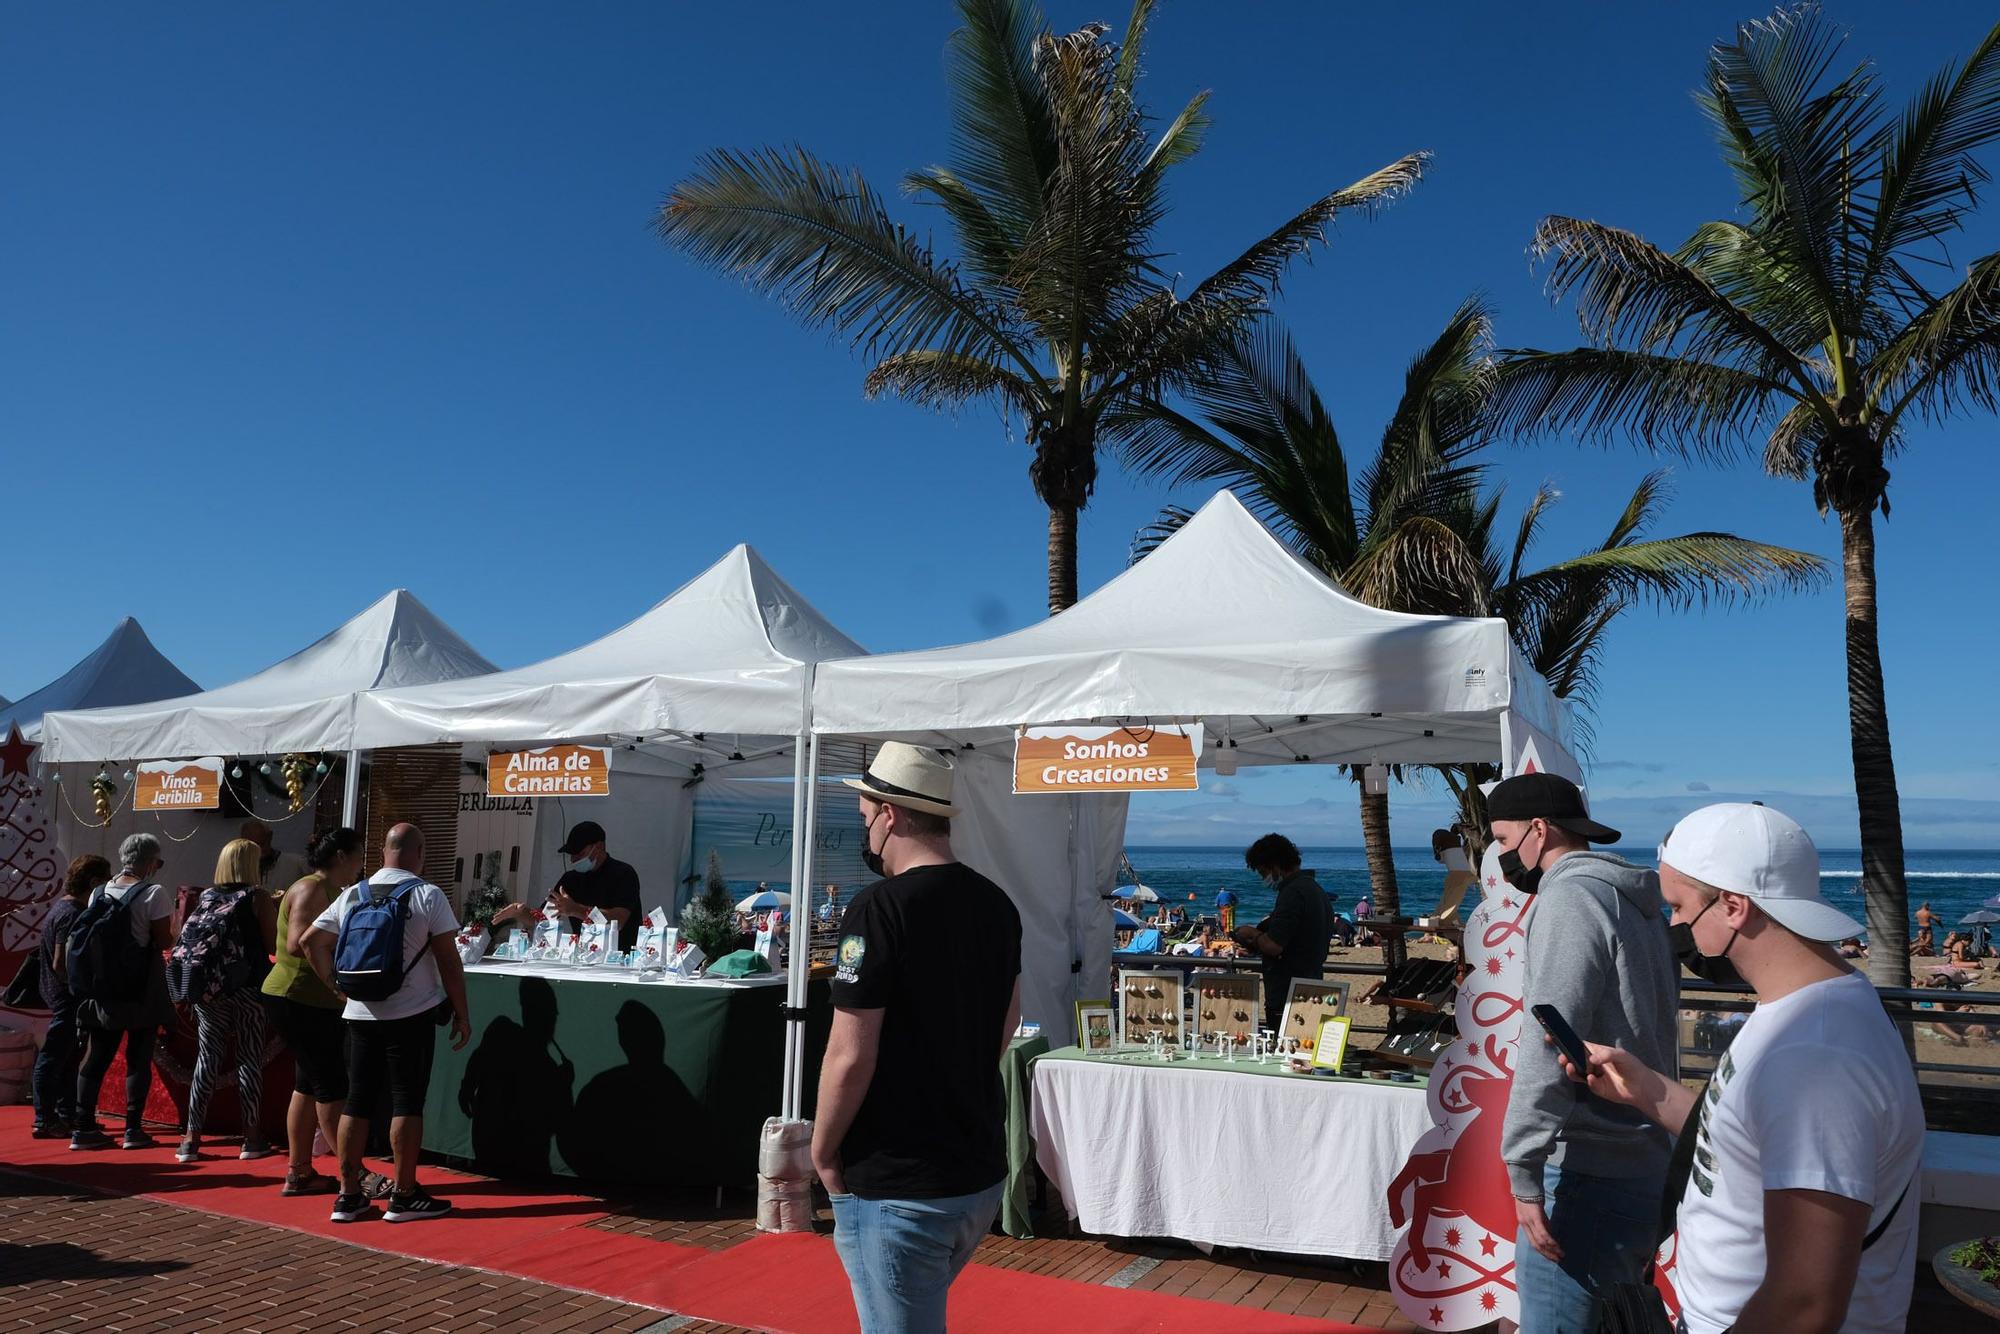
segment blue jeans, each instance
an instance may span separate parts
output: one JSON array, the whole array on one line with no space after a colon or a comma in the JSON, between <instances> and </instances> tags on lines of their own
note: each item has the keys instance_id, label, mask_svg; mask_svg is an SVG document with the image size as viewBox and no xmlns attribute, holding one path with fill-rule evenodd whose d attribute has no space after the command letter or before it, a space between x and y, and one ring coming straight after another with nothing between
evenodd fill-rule
<instances>
[{"instance_id":1,"label":"blue jeans","mask_svg":"<svg viewBox=\"0 0 2000 1334\"><path fill-rule=\"evenodd\" d=\"M851 1194L832 1194L836 1247L851 1284L862 1334L932 1334L946 1330L946 1293L994 1221L1005 1185L1004 1181L976 1194L936 1199L863 1199Z\"/></svg>"},{"instance_id":2,"label":"blue jeans","mask_svg":"<svg viewBox=\"0 0 2000 1334\"><path fill-rule=\"evenodd\" d=\"M78 1002L65 991L57 1001L32 1073L32 1090L35 1125L74 1123L78 1065L81 1053L81 1039L76 1016Z\"/></svg>"},{"instance_id":3,"label":"blue jeans","mask_svg":"<svg viewBox=\"0 0 2000 1334\"><path fill-rule=\"evenodd\" d=\"M1615 1283L1640 1281L1655 1251L1665 1174L1634 1178L1610 1178L1567 1172L1554 1165L1544 1170L1544 1204L1550 1230L1563 1252L1563 1260L1553 1263L1534 1250L1525 1230L1516 1235L1515 1272L1522 1334L1593 1334L1597 1327L1594 1305L1598 1290Z\"/></svg>"}]
</instances>

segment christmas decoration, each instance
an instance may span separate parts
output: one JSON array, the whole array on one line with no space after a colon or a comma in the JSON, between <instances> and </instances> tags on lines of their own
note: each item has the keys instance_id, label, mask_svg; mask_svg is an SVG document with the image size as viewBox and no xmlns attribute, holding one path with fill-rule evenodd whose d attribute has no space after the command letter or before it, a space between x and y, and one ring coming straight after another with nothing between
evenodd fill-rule
<instances>
[{"instance_id":1,"label":"christmas decoration","mask_svg":"<svg viewBox=\"0 0 2000 1334\"><path fill-rule=\"evenodd\" d=\"M283 779L291 813L296 813L302 809L307 800L306 779L313 769L315 757L307 754L293 753L285 755L282 762Z\"/></svg>"},{"instance_id":2,"label":"christmas decoration","mask_svg":"<svg viewBox=\"0 0 2000 1334\"><path fill-rule=\"evenodd\" d=\"M117 787L106 772L101 771L92 779L91 788L95 818L101 823L108 822L112 814L114 801L117 794Z\"/></svg>"},{"instance_id":3,"label":"christmas decoration","mask_svg":"<svg viewBox=\"0 0 2000 1334\"><path fill-rule=\"evenodd\" d=\"M24 741L17 728L10 728L7 741L0 745L0 977L12 977L23 957L39 940L41 924L58 889L64 861L55 840L54 827L29 762L35 746Z\"/></svg>"},{"instance_id":4,"label":"christmas decoration","mask_svg":"<svg viewBox=\"0 0 2000 1334\"><path fill-rule=\"evenodd\" d=\"M1536 899L1513 889L1499 874L1497 849L1489 849L1481 871L1482 901L1466 922L1463 954L1469 973L1459 987L1455 1010L1461 1040L1434 1065L1427 1094L1434 1127L1421 1136L1387 1194L1391 1222L1406 1229L1390 1262L1390 1282L1404 1316L1426 1329L1461 1331L1520 1316L1514 1280L1515 1207L1499 1148L1523 1017L1522 990L1526 927Z\"/></svg>"},{"instance_id":5,"label":"christmas decoration","mask_svg":"<svg viewBox=\"0 0 2000 1334\"><path fill-rule=\"evenodd\" d=\"M690 941L710 959L716 959L736 948L737 933L734 929L726 879L718 855L711 850L708 859L703 892L688 903L681 911L681 939Z\"/></svg>"}]
</instances>

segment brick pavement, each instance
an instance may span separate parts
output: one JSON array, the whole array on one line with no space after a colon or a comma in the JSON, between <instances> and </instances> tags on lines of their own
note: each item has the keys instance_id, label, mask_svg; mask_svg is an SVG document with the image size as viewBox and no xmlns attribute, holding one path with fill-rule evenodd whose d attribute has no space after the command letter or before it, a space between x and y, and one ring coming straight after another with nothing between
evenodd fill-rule
<instances>
[{"instance_id":1,"label":"brick pavement","mask_svg":"<svg viewBox=\"0 0 2000 1334\"><path fill-rule=\"evenodd\" d=\"M673 1320L659 1311L570 1292L549 1285L389 1255L317 1237L135 1198L101 1196L0 1172L0 1331L103 1331L107 1334L164 1334L207 1329L257 1334L291 1331L541 1331L563 1334L674 1330L676 1334L748 1334L729 1326Z\"/></svg>"}]
</instances>

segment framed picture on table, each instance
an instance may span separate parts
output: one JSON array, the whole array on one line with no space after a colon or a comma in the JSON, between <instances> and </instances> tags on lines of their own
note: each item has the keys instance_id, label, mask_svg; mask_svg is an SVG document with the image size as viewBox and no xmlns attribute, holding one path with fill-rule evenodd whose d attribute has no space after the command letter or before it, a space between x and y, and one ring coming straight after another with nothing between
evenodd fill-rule
<instances>
[{"instance_id":1,"label":"framed picture on table","mask_svg":"<svg viewBox=\"0 0 2000 1334\"><path fill-rule=\"evenodd\" d=\"M1319 1026L1312 1054L1312 1068L1317 1069L1326 1069L1337 1073L1341 1068L1352 1022L1348 1016L1336 1016L1323 1019Z\"/></svg>"},{"instance_id":2,"label":"framed picture on table","mask_svg":"<svg viewBox=\"0 0 2000 1334\"><path fill-rule=\"evenodd\" d=\"M1075 1006L1077 1045L1087 1053L1108 1053L1116 1050L1117 1029L1116 1012L1112 1002L1107 1000L1078 1001Z\"/></svg>"}]
</instances>

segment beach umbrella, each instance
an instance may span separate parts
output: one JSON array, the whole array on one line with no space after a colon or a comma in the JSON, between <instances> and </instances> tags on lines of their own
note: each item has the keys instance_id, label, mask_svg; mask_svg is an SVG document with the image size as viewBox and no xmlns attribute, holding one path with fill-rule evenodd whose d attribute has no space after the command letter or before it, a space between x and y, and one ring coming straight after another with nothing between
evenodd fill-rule
<instances>
[{"instance_id":1,"label":"beach umbrella","mask_svg":"<svg viewBox=\"0 0 2000 1334\"><path fill-rule=\"evenodd\" d=\"M747 897L736 905L736 910L742 912L752 912L780 908L789 908L791 904L791 896L784 892L764 890Z\"/></svg>"},{"instance_id":2,"label":"beach umbrella","mask_svg":"<svg viewBox=\"0 0 2000 1334\"><path fill-rule=\"evenodd\" d=\"M1129 912L1121 908L1113 907L1113 921L1115 929L1140 929L1144 924L1141 920Z\"/></svg>"},{"instance_id":3,"label":"beach umbrella","mask_svg":"<svg viewBox=\"0 0 2000 1334\"><path fill-rule=\"evenodd\" d=\"M1124 899L1131 899L1144 902L1151 902L1158 901L1158 894L1149 887L1139 884L1119 886L1114 893L1114 897Z\"/></svg>"},{"instance_id":4,"label":"beach umbrella","mask_svg":"<svg viewBox=\"0 0 2000 1334\"><path fill-rule=\"evenodd\" d=\"M1985 908L1981 908L1970 913L1960 919L1960 925L1987 925L2000 923L2000 914Z\"/></svg>"}]
</instances>

